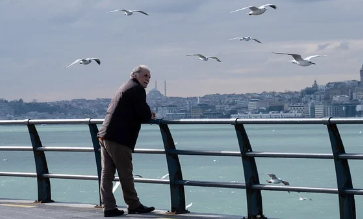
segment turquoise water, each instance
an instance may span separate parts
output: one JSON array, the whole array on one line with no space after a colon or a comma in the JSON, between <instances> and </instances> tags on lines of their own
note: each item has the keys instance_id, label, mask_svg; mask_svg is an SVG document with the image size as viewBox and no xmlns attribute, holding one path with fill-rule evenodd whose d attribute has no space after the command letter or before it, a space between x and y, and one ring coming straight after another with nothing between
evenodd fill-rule
<instances>
[{"instance_id":1,"label":"turquoise water","mask_svg":"<svg viewBox=\"0 0 363 219\"><path fill-rule=\"evenodd\" d=\"M331 153L330 143L325 125L245 125L254 151L323 153ZM310 218L333 219L339 218L338 196L334 194L302 193L292 193L273 191L262 191L264 213L266 217L303 219ZM256 158L261 183L265 183L269 173L274 173L294 186L311 187L336 188L336 181L333 160L264 158ZM178 149L188 149L228 151L238 151L238 144L233 125L169 125ZM227 189L185 186L186 204L193 203L189 210L195 212L240 215L247 215L245 190L239 189ZM228 182L244 182L241 158L235 157L197 156L186 156L180 155L184 180L194 180ZM93 147L87 125L50 125L42 126L38 125L37 128L44 146L64 146ZM93 153L69 152L46 152L47 160L50 173L69 174L96 175L96 167ZM98 186L96 181L51 179L52 199L56 201L92 203L98 204ZM0 177L0 198L6 198L37 199L37 186L35 178L6 177ZM134 174L138 174L146 178L159 178L167 173L167 169L165 155L134 154ZM22 152L0 151L0 172L36 172L32 152ZM170 193L168 185L161 185L138 183L136 185L141 201L146 205L153 205L159 209L170 210ZM363 125L338 125L347 153L363 153ZM0 146L31 146L26 126L0 126ZM161 134L157 125L143 125L136 148L163 149ZM363 188L362 161L356 160L349 160L354 188ZM355 196L357 212L357 218L363 218L363 196ZM118 204L124 206L121 190L117 189L116 196ZM300 196L313 199L304 201L298 200Z\"/></svg>"}]
</instances>

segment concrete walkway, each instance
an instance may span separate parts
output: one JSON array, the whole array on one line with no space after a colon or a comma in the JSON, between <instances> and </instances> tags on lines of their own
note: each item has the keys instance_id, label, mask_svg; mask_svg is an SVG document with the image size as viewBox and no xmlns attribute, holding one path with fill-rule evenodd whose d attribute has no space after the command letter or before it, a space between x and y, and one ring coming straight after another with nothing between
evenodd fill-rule
<instances>
[{"instance_id":1,"label":"concrete walkway","mask_svg":"<svg viewBox=\"0 0 363 219\"><path fill-rule=\"evenodd\" d=\"M103 209L94 207L96 206L89 204L67 203L34 203L34 201L24 200L20 200L0 199L0 218L3 219L59 219L72 218L77 219L88 218L86 219L95 218L103 218ZM145 214L127 214L127 209L124 207L119 207L120 210L124 210L126 214L115 218L136 219L147 218L170 219L239 219L243 218L242 216L224 215L201 214L190 212L192 213L174 215L164 210L156 210L153 212Z\"/></svg>"}]
</instances>

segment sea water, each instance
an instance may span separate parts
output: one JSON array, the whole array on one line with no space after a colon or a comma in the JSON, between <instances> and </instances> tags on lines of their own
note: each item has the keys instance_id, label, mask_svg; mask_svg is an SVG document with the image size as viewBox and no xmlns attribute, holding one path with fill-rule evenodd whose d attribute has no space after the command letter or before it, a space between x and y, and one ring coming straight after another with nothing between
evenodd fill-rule
<instances>
[{"instance_id":1,"label":"sea water","mask_svg":"<svg viewBox=\"0 0 363 219\"><path fill-rule=\"evenodd\" d=\"M322 125L287 124L258 124L245 126L253 151L305 153L331 153L331 147L326 126ZM289 182L291 186L306 187L337 188L333 159L256 158L257 167L259 173L260 183L265 183L269 178L267 174L272 173ZM262 191L264 215L268 217L304 219L308 218L335 219L339 218L338 194L303 193L275 191ZM233 125L182 125L169 125L177 149L194 150L239 151L235 130ZM231 157L184 155L179 155L183 173L183 180L191 180L244 183L244 175L240 157ZM185 186L186 205L193 203L188 210L195 212L238 215L243 216L247 214L247 207L245 190L241 189L218 188ZM88 125L36 125L43 146L92 147ZM98 181L88 180L50 179L51 183L52 199L58 202L78 202L99 204L98 189ZM97 175L94 154L81 152L45 152L50 173L62 174ZM26 199L37 200L37 184L35 178L13 177L0 176L0 198ZM146 178L159 179L168 173L165 155L145 154L133 154L134 173ZM152 205L159 209L170 210L170 190L168 185L136 183L136 188L142 203L146 205ZM19 152L15 151L0 151L0 172L28 172L35 173L35 165L32 151ZM347 153L363 153L363 125L338 125L339 130ZM0 126L0 146L31 146L27 127L19 125L13 126ZM142 126L136 148L159 149L164 149L160 131L158 125L146 124ZM354 188L363 188L362 160L349 160L350 167ZM355 195L357 218L363 218L363 196ZM121 189L119 187L115 192L118 205L124 206ZM300 201L300 197L308 199Z\"/></svg>"}]
</instances>

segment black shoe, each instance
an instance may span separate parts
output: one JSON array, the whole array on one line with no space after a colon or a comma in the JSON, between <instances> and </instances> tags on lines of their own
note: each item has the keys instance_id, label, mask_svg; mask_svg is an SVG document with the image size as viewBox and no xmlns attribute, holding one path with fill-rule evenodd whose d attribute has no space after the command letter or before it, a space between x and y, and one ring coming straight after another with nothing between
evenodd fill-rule
<instances>
[{"instance_id":1,"label":"black shoe","mask_svg":"<svg viewBox=\"0 0 363 219\"><path fill-rule=\"evenodd\" d=\"M104 213L104 217L111 217L120 216L124 214L124 211L123 210L119 210L116 208L112 210L105 210Z\"/></svg>"},{"instance_id":2,"label":"black shoe","mask_svg":"<svg viewBox=\"0 0 363 219\"><path fill-rule=\"evenodd\" d=\"M148 213L153 211L156 209L153 207L148 207L141 204L140 205L140 206L134 209L132 209L128 208L128 214L144 213Z\"/></svg>"}]
</instances>

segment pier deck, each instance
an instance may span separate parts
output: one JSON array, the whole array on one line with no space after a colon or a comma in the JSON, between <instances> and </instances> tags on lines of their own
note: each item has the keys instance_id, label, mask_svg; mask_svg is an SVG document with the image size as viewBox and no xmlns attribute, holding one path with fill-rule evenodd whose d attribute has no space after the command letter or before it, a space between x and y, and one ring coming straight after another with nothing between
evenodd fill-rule
<instances>
[{"instance_id":1,"label":"pier deck","mask_svg":"<svg viewBox=\"0 0 363 219\"><path fill-rule=\"evenodd\" d=\"M23 218L31 219L56 219L75 218L79 219L86 218L103 218L103 210L91 204L69 203L56 202L52 203L34 203L34 201L26 200L22 200L0 199L0 219L25 219ZM121 216L115 217L116 218L138 219L145 218L172 219L240 219L244 217L242 216L206 214L197 213L193 212L185 214L171 214L166 210L155 210L154 212L145 214L127 214L127 209L123 205L118 209L124 210L125 214Z\"/></svg>"}]
</instances>

